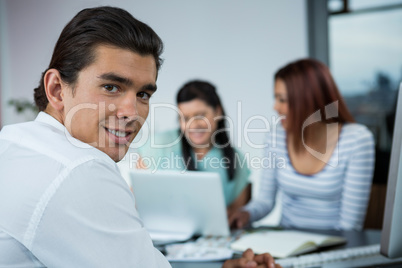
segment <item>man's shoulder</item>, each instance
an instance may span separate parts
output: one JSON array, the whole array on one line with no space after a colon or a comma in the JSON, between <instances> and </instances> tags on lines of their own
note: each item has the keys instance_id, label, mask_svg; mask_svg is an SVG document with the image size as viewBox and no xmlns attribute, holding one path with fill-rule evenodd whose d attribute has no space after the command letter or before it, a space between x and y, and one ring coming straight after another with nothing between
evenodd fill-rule
<instances>
[{"instance_id":1,"label":"man's shoulder","mask_svg":"<svg viewBox=\"0 0 402 268\"><path fill-rule=\"evenodd\" d=\"M39 157L44 158L61 163L62 165L66 166L81 159L97 159L100 161L113 165L114 163L112 159L102 152L88 144L82 142L74 138L67 132L50 125L35 121L22 123L4 127L0 133L0 140L5 141L4 146L8 146L11 152L11 148L16 148L16 153L24 154L24 152L28 152L30 156L36 155ZM16 159L16 161L22 162L29 159Z\"/></svg>"}]
</instances>

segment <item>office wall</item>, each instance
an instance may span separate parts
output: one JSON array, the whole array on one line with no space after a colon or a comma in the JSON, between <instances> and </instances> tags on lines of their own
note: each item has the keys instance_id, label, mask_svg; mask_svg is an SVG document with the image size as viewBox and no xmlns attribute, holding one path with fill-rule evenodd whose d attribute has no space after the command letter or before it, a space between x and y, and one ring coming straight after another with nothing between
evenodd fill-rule
<instances>
[{"instance_id":1,"label":"office wall","mask_svg":"<svg viewBox=\"0 0 402 268\"><path fill-rule=\"evenodd\" d=\"M33 101L32 93L49 62L54 45L63 26L82 8L103 5L111 5L124 8L131 12L134 16L148 24L158 33L165 43L164 62L158 78L158 91L151 100L153 104L167 103L174 104L175 94L180 86L189 79L197 78L209 80L217 86L227 113L233 123L231 132L234 144L252 157L261 156L262 150L257 147L263 143L263 134L250 129L259 128L267 128L267 123L272 125L273 108L273 82L272 77L277 68L294 59L307 56L307 33L305 0L254 0L250 1L238 0L205 0L195 1L173 0L169 1L159 0L114 1L98 0L83 1L79 0L60 1L48 0L0 0L1 16L1 115L3 125L24 121L34 116L30 114L17 115L7 103L10 99L27 99ZM147 125L153 123L157 131L177 127L177 113L166 108L159 108L151 112ZM258 170L253 170L253 179L258 177ZM249 129L250 133L244 133L244 129Z\"/></svg>"}]
</instances>

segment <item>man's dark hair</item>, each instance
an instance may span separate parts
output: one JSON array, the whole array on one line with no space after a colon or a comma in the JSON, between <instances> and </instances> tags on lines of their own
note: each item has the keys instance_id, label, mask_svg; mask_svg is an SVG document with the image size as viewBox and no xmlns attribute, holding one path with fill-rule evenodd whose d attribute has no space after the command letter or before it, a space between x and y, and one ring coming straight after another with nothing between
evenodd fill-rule
<instances>
[{"instance_id":1,"label":"man's dark hair","mask_svg":"<svg viewBox=\"0 0 402 268\"><path fill-rule=\"evenodd\" d=\"M47 70L54 68L58 70L61 76L62 81L74 87L80 71L92 63L95 59L95 48L100 45L110 45L124 49L128 49L143 56L152 55L155 60L157 71L163 62L160 56L163 50L163 43L159 36L147 25L136 19L128 12L119 8L105 6L105 7L90 8L80 11L63 29L53 51L53 55L48 68L42 75L39 87L34 90L34 96L35 102L40 111L46 110L48 102L44 86L44 76Z\"/></svg>"}]
</instances>

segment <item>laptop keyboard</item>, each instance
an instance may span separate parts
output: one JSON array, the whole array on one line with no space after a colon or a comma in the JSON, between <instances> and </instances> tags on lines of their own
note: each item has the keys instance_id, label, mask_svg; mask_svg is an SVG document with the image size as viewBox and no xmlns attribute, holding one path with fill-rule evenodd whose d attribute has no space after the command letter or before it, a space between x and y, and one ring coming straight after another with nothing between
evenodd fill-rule
<instances>
[{"instance_id":1,"label":"laptop keyboard","mask_svg":"<svg viewBox=\"0 0 402 268\"><path fill-rule=\"evenodd\" d=\"M235 232L228 236L202 236L194 241L183 243L170 244L165 246L166 258L170 261L215 261L224 260L232 258L234 252L230 248L230 244L240 236L241 232Z\"/></svg>"},{"instance_id":2,"label":"laptop keyboard","mask_svg":"<svg viewBox=\"0 0 402 268\"><path fill-rule=\"evenodd\" d=\"M233 251L226 246L225 245L226 241L218 239L216 240L212 241L207 241L204 245L204 242L199 241L182 243L180 244L172 244L165 247L166 254L166 258L170 261L217 261L221 260L230 259L233 255Z\"/></svg>"},{"instance_id":3,"label":"laptop keyboard","mask_svg":"<svg viewBox=\"0 0 402 268\"><path fill-rule=\"evenodd\" d=\"M200 236L195 242L196 245L200 247L204 247L221 248L229 248L230 245L233 240L234 242L234 238L231 236Z\"/></svg>"}]
</instances>

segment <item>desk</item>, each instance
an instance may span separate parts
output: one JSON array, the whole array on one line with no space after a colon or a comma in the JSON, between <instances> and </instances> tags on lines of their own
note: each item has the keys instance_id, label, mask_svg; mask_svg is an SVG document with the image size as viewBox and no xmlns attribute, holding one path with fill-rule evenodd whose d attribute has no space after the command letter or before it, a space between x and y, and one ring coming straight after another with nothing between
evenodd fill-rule
<instances>
[{"instance_id":1,"label":"desk","mask_svg":"<svg viewBox=\"0 0 402 268\"><path fill-rule=\"evenodd\" d=\"M330 249L341 249L374 244L380 244L381 232L378 230L350 231L322 231L302 230L305 231L312 232L330 235L341 236L346 238L348 242L344 245L333 247ZM220 268L224 262L172 262L171 264L173 268Z\"/></svg>"}]
</instances>

